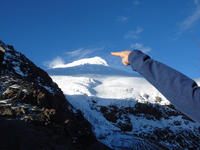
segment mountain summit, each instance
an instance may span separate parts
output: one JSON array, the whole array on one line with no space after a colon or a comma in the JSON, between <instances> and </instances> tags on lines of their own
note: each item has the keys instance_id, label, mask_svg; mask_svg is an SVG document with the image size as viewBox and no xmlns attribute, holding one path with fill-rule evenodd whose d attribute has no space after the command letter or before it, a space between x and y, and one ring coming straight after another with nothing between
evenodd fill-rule
<instances>
[{"instance_id":1,"label":"mountain summit","mask_svg":"<svg viewBox=\"0 0 200 150\"><path fill-rule=\"evenodd\" d=\"M79 76L98 75L96 76L105 75L125 76L140 76L135 74L134 74L115 68L109 66L105 60L100 57L94 57L92 58L87 58L78 60L71 63L59 65L57 65L52 68L45 70L51 75L60 75L65 76L63 75L70 76Z\"/></svg>"},{"instance_id":2,"label":"mountain summit","mask_svg":"<svg viewBox=\"0 0 200 150\"><path fill-rule=\"evenodd\" d=\"M73 67L81 65L89 64L92 65L99 65L108 66L107 62L103 59L100 57L96 57L98 56L91 58L89 58L81 59L68 64L57 65L52 68L60 68Z\"/></svg>"}]
</instances>

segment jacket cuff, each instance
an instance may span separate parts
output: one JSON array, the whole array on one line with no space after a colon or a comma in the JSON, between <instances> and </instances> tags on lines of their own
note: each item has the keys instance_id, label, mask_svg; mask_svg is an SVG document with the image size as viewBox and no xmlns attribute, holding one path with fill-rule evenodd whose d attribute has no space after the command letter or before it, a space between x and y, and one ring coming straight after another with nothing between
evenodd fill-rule
<instances>
[{"instance_id":1,"label":"jacket cuff","mask_svg":"<svg viewBox=\"0 0 200 150\"><path fill-rule=\"evenodd\" d=\"M139 72L139 74L144 65L147 60L151 58L150 57L142 52L138 50L133 50L129 55L128 59L131 66L133 70Z\"/></svg>"}]
</instances>

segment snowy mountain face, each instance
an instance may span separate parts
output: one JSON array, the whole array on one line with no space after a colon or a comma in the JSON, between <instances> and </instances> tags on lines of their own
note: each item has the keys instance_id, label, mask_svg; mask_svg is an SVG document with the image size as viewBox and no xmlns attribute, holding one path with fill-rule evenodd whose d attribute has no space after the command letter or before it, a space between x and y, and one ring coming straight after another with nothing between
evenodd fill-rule
<instances>
[{"instance_id":1,"label":"snowy mountain face","mask_svg":"<svg viewBox=\"0 0 200 150\"><path fill-rule=\"evenodd\" d=\"M198 129L199 125L173 107L167 99L161 94L141 76L129 73L113 68L109 67L105 61L98 57L96 57L89 59L79 60L67 65L57 66L52 69L47 70L53 81L57 83L64 93L69 102L76 108L82 111L85 117L92 125L93 130L98 140L115 150L130 149L145 150L168 149L172 150L189 149L198 149L200 146L200 133Z\"/></svg>"},{"instance_id":2,"label":"snowy mountain face","mask_svg":"<svg viewBox=\"0 0 200 150\"><path fill-rule=\"evenodd\" d=\"M1 70L0 79L0 150L12 149L27 150L27 149L34 150L50 149L63 150L80 150L96 149L111 149L98 141L91 129L91 125L83 116L80 110L78 110L71 105L66 99L58 85L52 81L52 80L46 72L38 67L21 53L15 50L13 46L7 45L0 41L0 46L4 47L6 51Z\"/></svg>"},{"instance_id":3,"label":"snowy mountain face","mask_svg":"<svg viewBox=\"0 0 200 150\"><path fill-rule=\"evenodd\" d=\"M99 57L95 57L93 58L89 58L78 60L68 64L65 64L53 66L53 68L60 68L73 67L81 65L87 65L85 64L95 65L99 65L108 66L107 62L101 58Z\"/></svg>"}]
</instances>

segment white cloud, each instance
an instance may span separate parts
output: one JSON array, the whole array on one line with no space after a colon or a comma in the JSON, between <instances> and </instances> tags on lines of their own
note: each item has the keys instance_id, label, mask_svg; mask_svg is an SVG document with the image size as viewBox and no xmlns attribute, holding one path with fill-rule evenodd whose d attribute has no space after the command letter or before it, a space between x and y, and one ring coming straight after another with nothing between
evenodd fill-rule
<instances>
[{"instance_id":1,"label":"white cloud","mask_svg":"<svg viewBox=\"0 0 200 150\"><path fill-rule=\"evenodd\" d=\"M141 51L145 53L151 51L151 48L149 47L147 47L142 44L138 43L134 43L133 45L132 43L130 47L133 49L141 50Z\"/></svg>"},{"instance_id":2,"label":"white cloud","mask_svg":"<svg viewBox=\"0 0 200 150\"><path fill-rule=\"evenodd\" d=\"M198 23L196 22L200 20L200 7L199 0L194 0L194 3L196 7L193 13L185 19L179 24L179 30L177 34L180 34L186 30L194 26L196 25L194 24Z\"/></svg>"},{"instance_id":3,"label":"white cloud","mask_svg":"<svg viewBox=\"0 0 200 150\"><path fill-rule=\"evenodd\" d=\"M88 56L96 51L104 49L104 47L99 47L101 48L80 48L76 50L69 52L64 53L70 58L72 59L76 59L76 60L88 57L90 57Z\"/></svg>"},{"instance_id":4,"label":"white cloud","mask_svg":"<svg viewBox=\"0 0 200 150\"><path fill-rule=\"evenodd\" d=\"M199 5L199 0L194 0L194 3L197 5Z\"/></svg>"},{"instance_id":5,"label":"white cloud","mask_svg":"<svg viewBox=\"0 0 200 150\"><path fill-rule=\"evenodd\" d=\"M128 17L122 16L118 16L116 20L119 22L124 23L126 23L128 21Z\"/></svg>"},{"instance_id":6,"label":"white cloud","mask_svg":"<svg viewBox=\"0 0 200 150\"><path fill-rule=\"evenodd\" d=\"M58 56L52 59L54 60L51 61L46 61L42 64L48 67L49 68L54 68L55 66L62 65L65 63L63 59L60 57Z\"/></svg>"},{"instance_id":7,"label":"white cloud","mask_svg":"<svg viewBox=\"0 0 200 150\"><path fill-rule=\"evenodd\" d=\"M137 29L133 31L133 30L128 32L125 36L125 38L139 39L139 36L140 34L143 30L143 28L139 27L137 27Z\"/></svg>"},{"instance_id":8,"label":"white cloud","mask_svg":"<svg viewBox=\"0 0 200 150\"><path fill-rule=\"evenodd\" d=\"M134 1L134 5L138 5L139 3L139 1Z\"/></svg>"},{"instance_id":9,"label":"white cloud","mask_svg":"<svg viewBox=\"0 0 200 150\"><path fill-rule=\"evenodd\" d=\"M79 48L79 49L69 52L64 53L68 55L71 57L75 57L79 56L81 52L84 48Z\"/></svg>"},{"instance_id":10,"label":"white cloud","mask_svg":"<svg viewBox=\"0 0 200 150\"><path fill-rule=\"evenodd\" d=\"M92 57L90 56L95 57L91 55L93 54L94 56L94 52L100 50L104 49L106 47L100 47L98 48L80 48L76 50L64 53L66 54L64 55L67 55L67 59L66 56L61 57L59 56L58 56L54 58L50 61L47 61L43 62L43 65L48 67L49 68L53 68L57 66L60 66L65 64L64 58L69 61L66 62L67 63L72 62L72 61L81 59L89 57Z\"/></svg>"}]
</instances>

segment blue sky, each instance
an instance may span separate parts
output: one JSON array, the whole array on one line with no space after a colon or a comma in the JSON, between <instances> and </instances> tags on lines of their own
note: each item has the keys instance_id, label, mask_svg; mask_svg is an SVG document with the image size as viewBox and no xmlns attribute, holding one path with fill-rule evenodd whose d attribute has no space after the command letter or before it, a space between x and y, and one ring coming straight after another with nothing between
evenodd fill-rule
<instances>
[{"instance_id":1,"label":"blue sky","mask_svg":"<svg viewBox=\"0 0 200 150\"><path fill-rule=\"evenodd\" d=\"M78 59L99 56L106 60L110 66L112 66L131 71L130 67L123 66L120 59L110 55L110 52L137 49L144 51L153 58L166 64L178 70L192 78L200 77L200 0L167 0L163 1L159 0L86 0L32 0L1 0L0 16L1 20L0 27L0 39L7 44L13 45L16 49L24 54L37 65L44 69L52 66L56 63L68 63Z\"/></svg>"}]
</instances>

